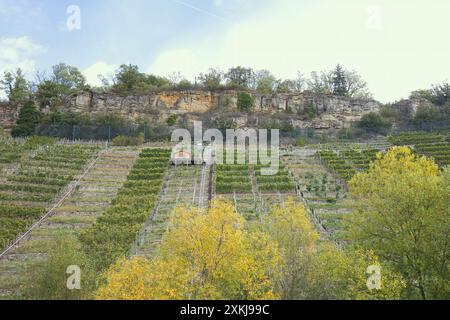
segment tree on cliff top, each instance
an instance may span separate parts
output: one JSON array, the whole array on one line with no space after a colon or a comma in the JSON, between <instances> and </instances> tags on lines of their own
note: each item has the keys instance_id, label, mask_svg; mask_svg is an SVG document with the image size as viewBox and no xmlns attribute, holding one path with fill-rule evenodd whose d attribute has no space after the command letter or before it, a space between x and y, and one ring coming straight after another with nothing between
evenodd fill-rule
<instances>
[{"instance_id":1,"label":"tree on cliff top","mask_svg":"<svg viewBox=\"0 0 450 320\"><path fill-rule=\"evenodd\" d=\"M51 77L40 76L37 85L36 96L41 105L52 105L57 101L70 94L80 91L89 89L85 77L78 68L63 63L52 66L53 71Z\"/></svg>"},{"instance_id":2,"label":"tree on cliff top","mask_svg":"<svg viewBox=\"0 0 450 320\"><path fill-rule=\"evenodd\" d=\"M208 72L204 74L202 72L198 77L198 79L200 83L204 88L211 90L215 90L220 88L221 87L224 76L223 72L219 70L211 68L210 68Z\"/></svg>"},{"instance_id":3,"label":"tree on cliff top","mask_svg":"<svg viewBox=\"0 0 450 320\"><path fill-rule=\"evenodd\" d=\"M318 94L332 94L355 98L372 98L367 85L367 84L356 71L351 71L344 69L342 66L338 65L333 71L324 71L320 73L314 71L311 74L311 78L307 81L308 89Z\"/></svg>"},{"instance_id":4,"label":"tree on cliff top","mask_svg":"<svg viewBox=\"0 0 450 320\"><path fill-rule=\"evenodd\" d=\"M73 91L78 90L84 90L88 88L85 77L78 68L68 65L64 63L61 63L53 66L53 70L52 81L60 87L61 93L68 94Z\"/></svg>"},{"instance_id":5,"label":"tree on cliff top","mask_svg":"<svg viewBox=\"0 0 450 320\"><path fill-rule=\"evenodd\" d=\"M225 80L226 78L228 86L234 86L240 88L251 89L255 87L256 77L255 72L250 68L244 68L239 66L230 69L225 75Z\"/></svg>"},{"instance_id":6,"label":"tree on cliff top","mask_svg":"<svg viewBox=\"0 0 450 320\"><path fill-rule=\"evenodd\" d=\"M114 91L120 94L125 94L142 93L147 92L153 89L170 86L170 82L167 78L160 77L153 75L149 75L140 72L138 66L134 65L127 65L123 64L120 67L115 76L113 87L112 87Z\"/></svg>"},{"instance_id":7,"label":"tree on cliff top","mask_svg":"<svg viewBox=\"0 0 450 320\"><path fill-rule=\"evenodd\" d=\"M29 98L31 94L30 90L29 85L21 69L19 67L15 73L9 72L5 72L3 77L0 81L0 88L4 90L6 93L10 102L16 103L18 102L22 102Z\"/></svg>"},{"instance_id":8,"label":"tree on cliff top","mask_svg":"<svg viewBox=\"0 0 450 320\"><path fill-rule=\"evenodd\" d=\"M345 72L341 65L338 64L333 72L332 80L333 90L333 94L337 95L344 96L348 95L347 82L347 80Z\"/></svg>"}]
</instances>

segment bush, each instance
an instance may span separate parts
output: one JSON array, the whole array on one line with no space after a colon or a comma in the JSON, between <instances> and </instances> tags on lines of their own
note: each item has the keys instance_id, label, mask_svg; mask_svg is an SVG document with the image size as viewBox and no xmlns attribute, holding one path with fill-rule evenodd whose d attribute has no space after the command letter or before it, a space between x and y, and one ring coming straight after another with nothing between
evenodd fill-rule
<instances>
[{"instance_id":1,"label":"bush","mask_svg":"<svg viewBox=\"0 0 450 320\"><path fill-rule=\"evenodd\" d=\"M420 106L417 111L413 121L416 125L432 123L436 121L440 120L441 116L439 111L436 107L432 107Z\"/></svg>"},{"instance_id":2,"label":"bush","mask_svg":"<svg viewBox=\"0 0 450 320\"><path fill-rule=\"evenodd\" d=\"M36 109L32 101L28 101L23 107L20 111L18 120L16 124L13 128L11 133L13 137L24 137L29 136L33 134L42 117L42 113Z\"/></svg>"},{"instance_id":3,"label":"bush","mask_svg":"<svg viewBox=\"0 0 450 320\"><path fill-rule=\"evenodd\" d=\"M120 135L116 137L112 140L112 145L117 146L137 146L141 145L145 142L143 133L141 133L136 137L131 137Z\"/></svg>"},{"instance_id":4,"label":"bush","mask_svg":"<svg viewBox=\"0 0 450 320\"><path fill-rule=\"evenodd\" d=\"M238 95L238 100L237 102L238 110L244 112L250 112L253 108L253 99L251 95L249 93L245 92L240 92Z\"/></svg>"},{"instance_id":5,"label":"bush","mask_svg":"<svg viewBox=\"0 0 450 320\"><path fill-rule=\"evenodd\" d=\"M298 114L301 118L301 119L305 121L314 119L317 115L317 109L315 105L311 102L310 102L302 109L299 110Z\"/></svg>"},{"instance_id":6,"label":"bush","mask_svg":"<svg viewBox=\"0 0 450 320\"><path fill-rule=\"evenodd\" d=\"M300 137L302 138L297 139L296 144L297 147L305 147L306 145L306 139L304 137Z\"/></svg>"},{"instance_id":7,"label":"bush","mask_svg":"<svg viewBox=\"0 0 450 320\"><path fill-rule=\"evenodd\" d=\"M384 119L378 114L373 112L363 116L358 124L358 128L365 130L368 133L383 134L387 134L390 129L391 129L392 125L391 123Z\"/></svg>"},{"instance_id":8,"label":"bush","mask_svg":"<svg viewBox=\"0 0 450 320\"><path fill-rule=\"evenodd\" d=\"M75 237L68 236L59 238L47 249L50 254L49 258L42 262L30 266L27 270L25 285L23 289L24 298L34 300L70 300L89 299L96 286L95 279L95 273L91 263L88 258L81 249L81 246ZM67 287L68 278L72 275L66 273L69 266L76 266L80 267L81 273L81 290L69 290Z\"/></svg>"},{"instance_id":9,"label":"bush","mask_svg":"<svg viewBox=\"0 0 450 320\"><path fill-rule=\"evenodd\" d=\"M167 123L169 126L173 126L177 123L178 119L178 116L174 114L170 115L167 121Z\"/></svg>"}]
</instances>

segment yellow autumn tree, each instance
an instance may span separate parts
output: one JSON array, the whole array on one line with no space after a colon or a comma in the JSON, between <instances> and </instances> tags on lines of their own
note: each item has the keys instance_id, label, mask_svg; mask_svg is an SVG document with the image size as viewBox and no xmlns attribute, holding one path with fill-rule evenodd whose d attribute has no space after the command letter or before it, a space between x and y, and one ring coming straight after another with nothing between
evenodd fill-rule
<instances>
[{"instance_id":1,"label":"yellow autumn tree","mask_svg":"<svg viewBox=\"0 0 450 320\"><path fill-rule=\"evenodd\" d=\"M403 288L404 284L400 276L380 263L378 258L371 252L344 250L339 248L334 244L320 237L314 226L310 221L308 214L303 204L297 203L293 198L289 198L283 205L274 207L262 222L262 228L279 246L282 259L277 284L277 291L282 299L313 299L317 300L328 299L360 299L364 300L371 299L398 299ZM369 276L366 272L369 266L381 266L382 276L379 290L371 290L367 285Z\"/></svg>"},{"instance_id":2,"label":"yellow autumn tree","mask_svg":"<svg viewBox=\"0 0 450 320\"><path fill-rule=\"evenodd\" d=\"M183 208L176 209L172 221L172 227L166 234L160 247L154 258L150 260L139 258L128 260L122 259L107 272L105 285L100 288L97 294L97 299L153 299L157 300L176 299L270 299L277 298L274 290L279 254L276 246L267 235L261 232L245 230L245 219L237 213L231 203L219 199L212 202L210 209L204 212L197 209Z\"/></svg>"},{"instance_id":3,"label":"yellow autumn tree","mask_svg":"<svg viewBox=\"0 0 450 320\"><path fill-rule=\"evenodd\" d=\"M306 270L311 261L311 254L315 249L316 242L319 238L319 234L309 220L304 206L295 202L294 198L290 198L282 205L278 205L274 206L262 222L262 230L271 236L274 241L279 245L280 251L283 258L280 266L279 277L277 283L278 290L282 299L297 299L302 297L299 293L299 287L304 287L305 276Z\"/></svg>"},{"instance_id":4,"label":"yellow autumn tree","mask_svg":"<svg viewBox=\"0 0 450 320\"><path fill-rule=\"evenodd\" d=\"M356 175L349 183L351 192L359 207L349 218L349 237L352 242L364 248L372 250L402 274L408 285L407 297L427 299L448 299L450 290L449 267L450 247L450 213L449 209L450 193L447 175L441 173L432 159L416 155L408 147L395 147L384 155L379 154L377 159L368 172Z\"/></svg>"}]
</instances>

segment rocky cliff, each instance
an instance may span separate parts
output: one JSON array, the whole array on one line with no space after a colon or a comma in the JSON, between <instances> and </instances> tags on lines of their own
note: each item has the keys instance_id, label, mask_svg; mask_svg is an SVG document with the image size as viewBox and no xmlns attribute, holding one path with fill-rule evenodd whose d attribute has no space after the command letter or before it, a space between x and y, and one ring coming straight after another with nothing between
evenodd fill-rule
<instances>
[{"instance_id":1,"label":"rocky cliff","mask_svg":"<svg viewBox=\"0 0 450 320\"><path fill-rule=\"evenodd\" d=\"M60 111L82 113L93 115L111 113L116 113L133 120L137 120L144 117L151 117L160 121L165 121L171 114L184 115L195 115L220 113L222 111L237 111L238 91L167 91L142 95L120 96L109 93L82 92L68 97L55 108ZM373 100L354 99L330 95L317 95L310 92L305 92L300 94L265 94L251 93L253 97L255 114L264 115L276 119L278 114L283 115L289 114L289 118L294 126L303 128L310 127L317 129L341 128L349 126L353 122L358 120L366 113L379 111L381 104ZM19 112L6 108L0 111L0 126L10 125L16 119ZM306 106L316 108L317 117L309 121L301 121L301 115ZM245 126L245 114L237 121L240 125Z\"/></svg>"},{"instance_id":2,"label":"rocky cliff","mask_svg":"<svg viewBox=\"0 0 450 320\"><path fill-rule=\"evenodd\" d=\"M157 116L162 122L171 114L200 114L216 110L237 110L237 100L238 92L232 91L213 92L209 91L170 91L168 92L153 93L146 95L138 95L122 97L116 95L85 92L68 97L64 103L58 106L58 110L93 114L118 113L135 121L144 116ZM252 93L255 113L273 114L289 112L294 126L301 127L313 127L317 129L340 128L347 126L353 122L358 120L366 113L379 111L381 104L373 100L354 99L329 95L318 95L308 92L298 94L264 94ZM317 118L310 121L300 121L298 116L307 105L313 105L317 111Z\"/></svg>"},{"instance_id":3,"label":"rocky cliff","mask_svg":"<svg viewBox=\"0 0 450 320\"><path fill-rule=\"evenodd\" d=\"M19 111L21 107L22 106L19 106L7 103L0 103L0 127L5 128L9 128L14 125L19 115Z\"/></svg>"}]
</instances>

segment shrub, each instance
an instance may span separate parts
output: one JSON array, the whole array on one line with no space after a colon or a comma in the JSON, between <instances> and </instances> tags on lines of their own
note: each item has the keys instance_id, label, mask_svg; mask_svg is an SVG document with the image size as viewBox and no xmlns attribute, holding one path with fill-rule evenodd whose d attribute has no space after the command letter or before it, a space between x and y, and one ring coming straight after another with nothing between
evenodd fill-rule
<instances>
[{"instance_id":1,"label":"shrub","mask_svg":"<svg viewBox=\"0 0 450 320\"><path fill-rule=\"evenodd\" d=\"M244 112L250 112L253 108L253 99L251 95L249 93L245 92L240 92L238 95L238 100L237 102L238 110Z\"/></svg>"},{"instance_id":2,"label":"shrub","mask_svg":"<svg viewBox=\"0 0 450 320\"><path fill-rule=\"evenodd\" d=\"M167 123L169 126L173 126L177 123L178 119L178 116L174 114L170 115L167 121Z\"/></svg>"},{"instance_id":3,"label":"shrub","mask_svg":"<svg viewBox=\"0 0 450 320\"><path fill-rule=\"evenodd\" d=\"M297 147L305 147L306 145L306 139L304 137L300 137L302 138L297 139L296 144Z\"/></svg>"},{"instance_id":4,"label":"shrub","mask_svg":"<svg viewBox=\"0 0 450 320\"><path fill-rule=\"evenodd\" d=\"M413 120L414 124L418 125L427 123L431 123L440 120L441 116L441 115L438 109L434 107L430 107L422 106L420 107L419 107Z\"/></svg>"},{"instance_id":5,"label":"shrub","mask_svg":"<svg viewBox=\"0 0 450 320\"><path fill-rule=\"evenodd\" d=\"M18 120L16 124L13 128L11 133L13 137L24 137L29 136L33 134L42 117L42 113L36 109L32 101L28 101L20 111Z\"/></svg>"},{"instance_id":6,"label":"shrub","mask_svg":"<svg viewBox=\"0 0 450 320\"><path fill-rule=\"evenodd\" d=\"M392 126L392 124L384 119L378 114L373 112L363 116L357 126L361 129L365 130L368 133L383 134L387 134L389 130Z\"/></svg>"},{"instance_id":7,"label":"shrub","mask_svg":"<svg viewBox=\"0 0 450 320\"><path fill-rule=\"evenodd\" d=\"M112 144L115 146L135 146L142 145L144 142L144 137L143 133L141 133L136 137L131 137L120 135L116 137L112 140Z\"/></svg>"},{"instance_id":8,"label":"shrub","mask_svg":"<svg viewBox=\"0 0 450 320\"><path fill-rule=\"evenodd\" d=\"M304 108L299 110L298 113L302 120L310 120L314 119L317 115L317 109L313 102L311 102L304 106Z\"/></svg>"},{"instance_id":9,"label":"shrub","mask_svg":"<svg viewBox=\"0 0 450 320\"><path fill-rule=\"evenodd\" d=\"M26 299L50 300L72 300L87 299L91 298L91 294L95 288L95 273L91 263L81 249L80 243L72 236L62 237L56 239L49 248L49 258L44 261L32 265L27 269L25 285L23 288L23 294ZM81 277L80 290L69 290L67 287L68 278L71 274L67 274L68 266L80 266L81 272Z\"/></svg>"}]
</instances>

